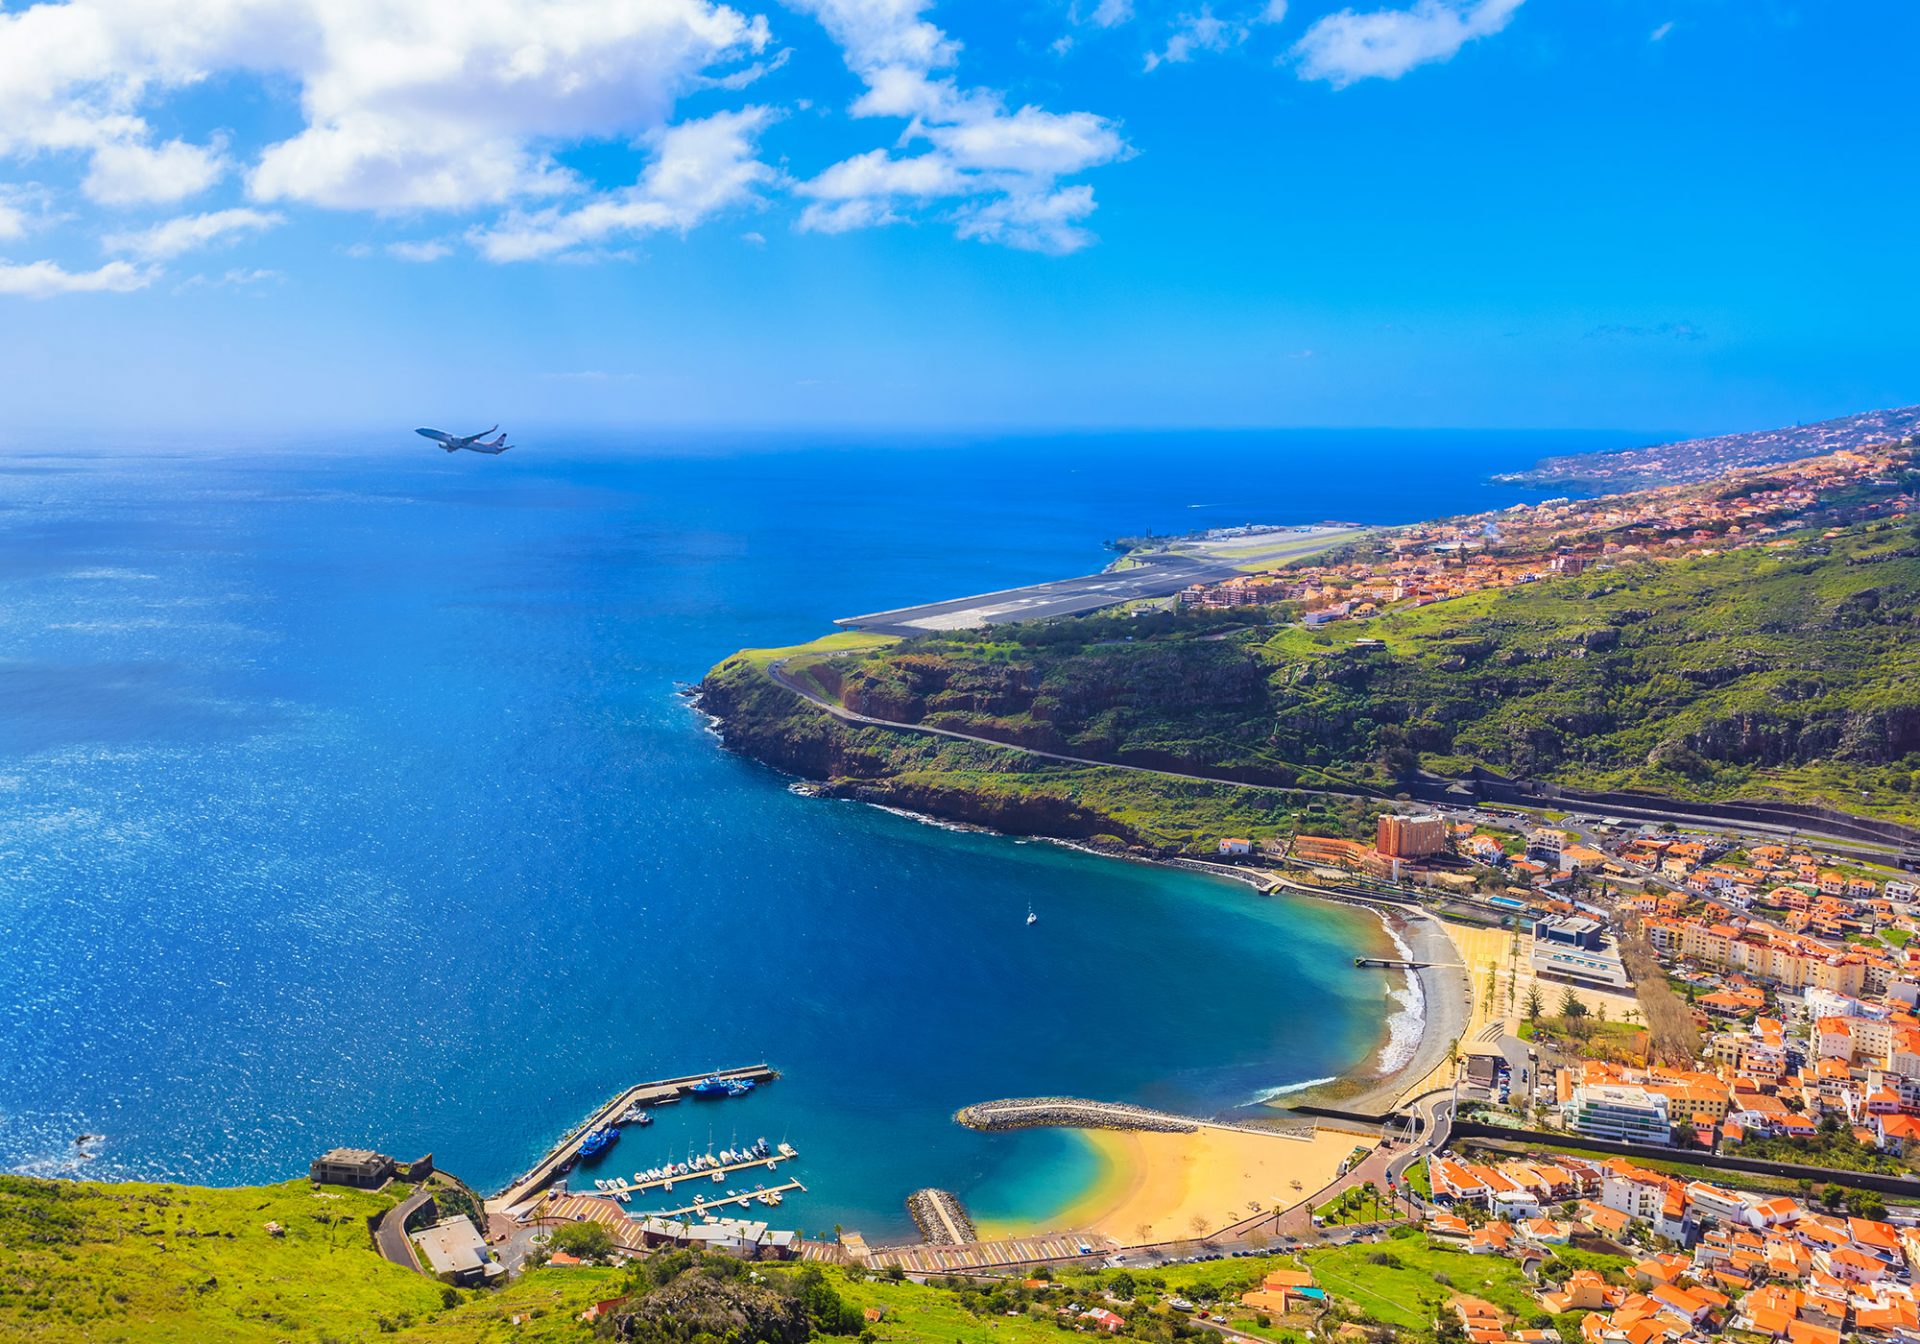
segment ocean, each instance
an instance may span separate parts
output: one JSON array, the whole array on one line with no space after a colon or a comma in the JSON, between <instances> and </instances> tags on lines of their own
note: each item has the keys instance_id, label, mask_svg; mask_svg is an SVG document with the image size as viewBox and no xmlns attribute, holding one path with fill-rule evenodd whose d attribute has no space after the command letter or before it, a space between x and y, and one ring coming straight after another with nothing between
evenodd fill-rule
<instances>
[{"instance_id":1,"label":"ocean","mask_svg":"<svg viewBox=\"0 0 1920 1344\"><path fill-rule=\"evenodd\" d=\"M955 1107L1000 1096L1065 1092L1215 1114L1351 1066L1378 1043L1392 1002L1349 958L1379 927L1348 908L1260 898L1244 886L797 795L779 774L728 754L677 690L737 647L800 642L843 615L1098 569L1108 537L1253 522L1401 521L1521 499L1485 478L1550 453L1629 444L1628 436L1329 433L933 438L560 434L529 431L502 458L441 454L405 433L314 439L10 442L0 459L0 1168L32 1173L229 1183L287 1179L337 1143L435 1158L483 1190L501 1186L603 1099L633 1081L766 1060L784 1076L744 1100L674 1106L615 1148L607 1175L761 1134L801 1150L786 1225L904 1233L904 1195L925 1184L958 1190L984 1219L1038 1215L1091 1179L1090 1157L1059 1134L978 1135L950 1122Z\"/></svg>"}]
</instances>

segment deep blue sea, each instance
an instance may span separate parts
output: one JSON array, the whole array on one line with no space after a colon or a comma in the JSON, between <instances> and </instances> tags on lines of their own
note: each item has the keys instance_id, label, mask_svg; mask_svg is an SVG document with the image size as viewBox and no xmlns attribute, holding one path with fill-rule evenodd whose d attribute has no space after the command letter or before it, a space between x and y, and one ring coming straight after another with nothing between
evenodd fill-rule
<instances>
[{"instance_id":1,"label":"deep blue sea","mask_svg":"<svg viewBox=\"0 0 1920 1344\"><path fill-rule=\"evenodd\" d=\"M1626 436L1336 433L1136 435L965 440L536 434L502 458L442 454L405 433L317 440L13 442L0 449L0 1168L223 1183L287 1178L335 1143L424 1152L487 1190L504 1183L598 1102L633 1081L767 1059L785 1075L746 1100L674 1107L616 1148L609 1175L697 1146L767 1135L802 1150L789 1225L904 1231L903 1196L929 1183L958 1190L987 1218L1044 1212L1088 1178L1086 1154L1056 1133L979 1136L950 1123L956 1106L1003 1095L1073 1093L1213 1112L1351 1065L1378 1041L1381 985L1347 964L1369 927L1353 911L1259 898L1242 886L797 796L778 774L727 754L675 690L736 648L810 639L837 616L1098 569L1106 537L1256 521L1398 521L1513 501L1484 478L1551 452L1628 444Z\"/></svg>"}]
</instances>

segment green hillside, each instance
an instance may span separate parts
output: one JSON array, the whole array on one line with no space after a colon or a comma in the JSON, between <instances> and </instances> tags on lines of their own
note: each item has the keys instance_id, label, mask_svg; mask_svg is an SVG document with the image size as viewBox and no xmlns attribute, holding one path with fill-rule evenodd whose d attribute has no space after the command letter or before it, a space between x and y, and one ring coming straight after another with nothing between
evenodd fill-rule
<instances>
[{"instance_id":1,"label":"green hillside","mask_svg":"<svg viewBox=\"0 0 1920 1344\"><path fill-rule=\"evenodd\" d=\"M158 1344L167 1340L200 1344L320 1344L388 1338L458 1341L578 1338L533 1328L500 1333L516 1310L534 1321L567 1322L603 1292L611 1270L532 1275L499 1294L458 1291L390 1264L373 1251L367 1221L400 1197L299 1182L225 1190L173 1185L83 1183L0 1176L0 1338L53 1344Z\"/></svg>"},{"instance_id":2,"label":"green hillside","mask_svg":"<svg viewBox=\"0 0 1920 1344\"><path fill-rule=\"evenodd\" d=\"M787 651L785 670L862 715L959 731L1043 751L1278 786L1352 785L1387 793L1416 768L1453 776L1477 767L1586 787L1636 788L1691 799L1781 797L1907 821L1920 820L1920 686L1908 671L1920 649L1920 529L1878 522L1779 549L1752 548L1690 560L1630 563L1311 631L1265 624L1260 613L1111 614L934 636L852 650ZM766 661L738 655L710 673L705 689L732 745L844 792L1049 834L1103 834L1158 847L1189 847L1217 834L1363 827L1360 811L1301 817L1305 802L1277 792L1175 785L1153 776L1050 765L983 746L842 723L769 681Z\"/></svg>"},{"instance_id":3,"label":"green hillside","mask_svg":"<svg viewBox=\"0 0 1920 1344\"><path fill-rule=\"evenodd\" d=\"M1420 1285L1450 1281L1524 1314L1524 1282L1515 1264L1431 1248L1413 1234L1392 1243L1391 1256L1360 1246L1126 1271L1066 1270L1038 1281L949 1279L920 1284L858 1268L760 1264L675 1252L622 1267L541 1268L499 1289L453 1290L384 1262L372 1248L365 1219L391 1205L393 1197L299 1182L225 1190L167 1185L60 1182L0 1177L0 1339L47 1344L361 1344L389 1340L420 1344L579 1344L608 1337L643 1344L796 1344L835 1339L914 1344L1033 1344L1060 1337L1091 1306L1113 1310L1125 1319L1123 1338L1159 1344L1220 1339L1167 1302L1180 1296L1228 1316L1234 1331L1275 1344L1299 1344L1308 1321L1273 1321L1239 1306L1237 1297L1275 1267L1310 1267L1336 1298L1344 1318L1402 1338L1427 1338L1442 1292ZM578 1319L586 1306L619 1299L617 1307L595 1325Z\"/></svg>"}]
</instances>

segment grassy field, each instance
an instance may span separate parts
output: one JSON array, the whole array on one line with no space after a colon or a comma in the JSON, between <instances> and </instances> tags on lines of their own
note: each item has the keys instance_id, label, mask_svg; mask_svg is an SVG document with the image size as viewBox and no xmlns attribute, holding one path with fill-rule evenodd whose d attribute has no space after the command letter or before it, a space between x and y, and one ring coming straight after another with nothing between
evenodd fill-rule
<instances>
[{"instance_id":1,"label":"grassy field","mask_svg":"<svg viewBox=\"0 0 1920 1344\"><path fill-rule=\"evenodd\" d=\"M405 1339L478 1340L506 1337L488 1328L513 1310L543 1308L568 1320L595 1295L595 1276L536 1275L512 1289L512 1299L459 1292L387 1263L372 1250L366 1222L395 1199L332 1186L318 1192L306 1181L228 1190L166 1185L52 1182L0 1176L0 1338L46 1344L152 1344L173 1341L267 1344L362 1340L385 1334ZM268 1233L270 1221L285 1229L280 1237Z\"/></svg>"},{"instance_id":2,"label":"grassy field","mask_svg":"<svg viewBox=\"0 0 1920 1344\"><path fill-rule=\"evenodd\" d=\"M1496 1256L1475 1256L1427 1245L1422 1237L1407 1237L1376 1244L1362 1244L1309 1252L1302 1256L1321 1287L1351 1303L1356 1309L1390 1324L1424 1332L1430 1329L1436 1306L1459 1292L1476 1296L1523 1317L1537 1310L1523 1273L1515 1263ZM1381 1256L1391 1257L1392 1264L1372 1263Z\"/></svg>"},{"instance_id":3,"label":"grassy field","mask_svg":"<svg viewBox=\"0 0 1920 1344\"><path fill-rule=\"evenodd\" d=\"M893 1282L881 1279L855 1280L839 1271L828 1271L828 1279L844 1298L859 1308L878 1307L885 1313L882 1321L873 1327L876 1337L885 1340L923 1340L957 1344L1037 1344L1042 1340L1058 1340L1059 1332L1050 1319L1032 1315L981 1317L966 1310L954 1294L904 1282Z\"/></svg>"}]
</instances>

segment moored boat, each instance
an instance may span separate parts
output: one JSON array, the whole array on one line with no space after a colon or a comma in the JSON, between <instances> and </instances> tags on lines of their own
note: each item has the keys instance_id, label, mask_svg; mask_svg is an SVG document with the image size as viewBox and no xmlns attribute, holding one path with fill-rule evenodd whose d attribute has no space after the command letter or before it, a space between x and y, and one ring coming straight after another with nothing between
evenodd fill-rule
<instances>
[{"instance_id":1,"label":"moored boat","mask_svg":"<svg viewBox=\"0 0 1920 1344\"><path fill-rule=\"evenodd\" d=\"M590 1132L581 1142L578 1152L581 1159L590 1159L605 1151L618 1141L620 1134L618 1127L609 1125Z\"/></svg>"}]
</instances>

